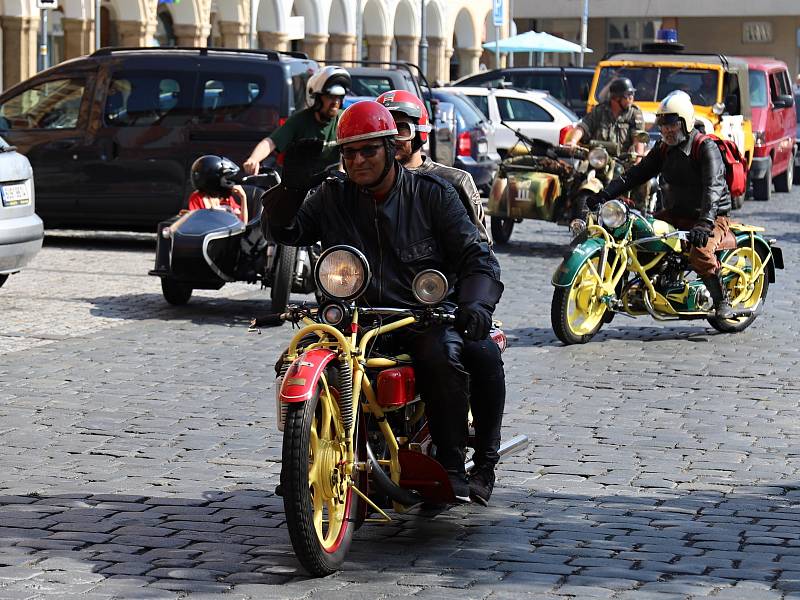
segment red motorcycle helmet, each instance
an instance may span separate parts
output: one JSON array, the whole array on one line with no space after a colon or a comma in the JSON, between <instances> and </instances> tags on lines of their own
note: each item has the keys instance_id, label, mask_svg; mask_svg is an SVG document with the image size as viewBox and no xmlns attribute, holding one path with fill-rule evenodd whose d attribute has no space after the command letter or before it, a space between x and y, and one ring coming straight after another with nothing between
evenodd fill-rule
<instances>
[{"instance_id":1,"label":"red motorcycle helmet","mask_svg":"<svg viewBox=\"0 0 800 600\"><path fill-rule=\"evenodd\" d=\"M387 108L375 101L365 100L353 104L343 111L337 125L336 136L337 145L341 146L347 144L371 139L393 137L398 133L393 117Z\"/></svg>"},{"instance_id":2,"label":"red motorcycle helmet","mask_svg":"<svg viewBox=\"0 0 800 600\"><path fill-rule=\"evenodd\" d=\"M417 136L419 140L419 148L427 141L429 132L431 131L428 112L424 103L419 97L412 93L405 90L390 90L380 95L375 101L386 107L390 112L403 114L414 120L416 124Z\"/></svg>"}]
</instances>

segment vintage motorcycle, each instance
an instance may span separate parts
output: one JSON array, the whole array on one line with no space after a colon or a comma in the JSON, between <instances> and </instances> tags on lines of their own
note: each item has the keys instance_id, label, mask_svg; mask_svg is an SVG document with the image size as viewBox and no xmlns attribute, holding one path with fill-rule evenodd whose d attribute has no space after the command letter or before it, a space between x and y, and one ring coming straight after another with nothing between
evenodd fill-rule
<instances>
[{"instance_id":1,"label":"vintage motorcycle","mask_svg":"<svg viewBox=\"0 0 800 600\"><path fill-rule=\"evenodd\" d=\"M512 129L520 141L510 150L509 155L501 164L491 189L486 214L490 216L492 235L495 242L501 244L507 243L511 236L514 224L526 218L568 224L580 216L588 196L599 191L632 164L634 155L627 153L619 153L617 143L592 140L585 146L552 145L542 140L529 138L517 130ZM649 138L647 132L639 132L640 139Z\"/></svg>"},{"instance_id":2,"label":"vintage motorcycle","mask_svg":"<svg viewBox=\"0 0 800 600\"><path fill-rule=\"evenodd\" d=\"M316 281L325 298L317 309L293 305L279 318L304 325L291 340L276 369L280 372L276 384L276 410L279 430L283 431L281 483L277 492L282 495L291 542L301 564L314 576L325 576L339 569L349 548L354 530L366 522L391 522L387 509L403 512L423 502L444 504L456 501L446 471L435 459L435 450L428 431L425 408L415 388L415 378L410 355L398 353L390 334L403 328L453 322L454 314L439 305L448 293L448 281L438 270L424 270L414 278L413 291L421 306L417 309L363 307L355 304L370 283L370 270L364 255L352 246L334 246L323 251L315 270ZM519 435L501 446L501 455L526 447L528 439ZM490 335L503 350L507 337L495 327ZM250 329L255 331L262 321L255 319ZM271 325L274 314L265 318Z\"/></svg>"},{"instance_id":3,"label":"vintage motorcycle","mask_svg":"<svg viewBox=\"0 0 800 600\"><path fill-rule=\"evenodd\" d=\"M723 241L718 252L723 286L736 313L734 319L716 319L710 294L703 283L690 269L686 252L686 232L677 230L669 224L631 208L630 203L616 199L603 203L594 214L590 212L585 230L572 241L571 249L553 275L552 283L555 287L551 307L551 323L557 337L565 344L587 343L617 312L628 316L649 315L658 321L704 319L720 332L739 332L748 327L761 312L770 283L775 283L775 269L783 269L782 250L763 236L761 227L732 223L730 233Z\"/></svg>"},{"instance_id":4,"label":"vintage motorcycle","mask_svg":"<svg viewBox=\"0 0 800 600\"><path fill-rule=\"evenodd\" d=\"M313 268L319 253L318 247L300 247L285 246L263 236L261 227L262 211L261 198L266 190L280 182L280 176L273 170L268 170L265 174L241 178L247 198L249 222L245 224L229 211L214 209L203 209L182 213L160 223L157 232L155 267L147 274L161 278L162 292L166 301L176 306L188 303L194 289L220 289L225 283L241 281L269 286L273 312L284 312L292 293L308 294L316 291L313 278Z\"/></svg>"}]
</instances>

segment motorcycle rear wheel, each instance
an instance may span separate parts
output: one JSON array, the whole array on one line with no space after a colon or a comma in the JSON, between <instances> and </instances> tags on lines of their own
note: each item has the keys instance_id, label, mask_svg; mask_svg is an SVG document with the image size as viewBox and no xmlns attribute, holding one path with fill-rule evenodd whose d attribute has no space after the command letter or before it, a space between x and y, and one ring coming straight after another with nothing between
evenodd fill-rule
<instances>
[{"instance_id":1,"label":"motorcycle rear wheel","mask_svg":"<svg viewBox=\"0 0 800 600\"><path fill-rule=\"evenodd\" d=\"M768 291L769 283L767 268L755 281L751 282L736 274L731 279L725 276L725 264L733 265L747 273L755 273L765 262L768 254L764 249L757 247L754 254L746 243L729 254L723 261L722 273L725 284L733 309L755 309L765 300ZM753 323L757 316L756 314L732 319L718 319L714 317L708 319L709 324L720 332L727 333L734 333L742 331ZM748 289L748 284L752 285L752 290Z\"/></svg>"},{"instance_id":2,"label":"motorcycle rear wheel","mask_svg":"<svg viewBox=\"0 0 800 600\"><path fill-rule=\"evenodd\" d=\"M307 402L290 404L287 411L283 441L281 483L286 520L292 546L301 564L311 575L323 577L336 572L340 567L349 548L356 525L355 516L359 514L358 497L347 484L344 474L338 471L345 458L344 432L339 416L338 404L324 374L318 383L313 397Z\"/></svg>"},{"instance_id":3,"label":"motorcycle rear wheel","mask_svg":"<svg viewBox=\"0 0 800 600\"><path fill-rule=\"evenodd\" d=\"M551 307L551 324L558 339L567 345L585 343L592 339L602 326L608 307L600 299L602 295L602 290L599 286L600 282L594 274L598 269L599 257L594 257L585 263L577 273L573 282L569 287L555 287ZM590 266L591 262L595 272Z\"/></svg>"},{"instance_id":4,"label":"motorcycle rear wheel","mask_svg":"<svg viewBox=\"0 0 800 600\"><path fill-rule=\"evenodd\" d=\"M275 269L270 292L271 298L271 309L273 313L281 313L285 312L290 299L296 266L297 255L298 249L293 246L280 245L278 261Z\"/></svg>"},{"instance_id":5,"label":"motorcycle rear wheel","mask_svg":"<svg viewBox=\"0 0 800 600\"><path fill-rule=\"evenodd\" d=\"M490 219L492 237L494 242L501 245L507 243L509 240L513 231L514 225L514 220L511 218L504 218L491 216Z\"/></svg>"}]
</instances>

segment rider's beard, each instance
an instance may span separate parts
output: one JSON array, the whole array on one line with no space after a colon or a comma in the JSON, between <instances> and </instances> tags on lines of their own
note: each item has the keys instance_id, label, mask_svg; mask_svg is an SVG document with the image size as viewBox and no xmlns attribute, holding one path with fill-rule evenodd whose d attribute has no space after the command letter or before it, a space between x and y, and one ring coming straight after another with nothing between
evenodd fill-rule
<instances>
[{"instance_id":1,"label":"rider's beard","mask_svg":"<svg viewBox=\"0 0 800 600\"><path fill-rule=\"evenodd\" d=\"M675 133L663 134L662 132L662 138L665 143L669 146L676 146L682 143L687 140L687 136L682 130Z\"/></svg>"},{"instance_id":2,"label":"rider's beard","mask_svg":"<svg viewBox=\"0 0 800 600\"><path fill-rule=\"evenodd\" d=\"M405 143L403 144L397 144L395 158L404 166L409 163L412 159L414 153L412 149L410 148L410 144Z\"/></svg>"}]
</instances>

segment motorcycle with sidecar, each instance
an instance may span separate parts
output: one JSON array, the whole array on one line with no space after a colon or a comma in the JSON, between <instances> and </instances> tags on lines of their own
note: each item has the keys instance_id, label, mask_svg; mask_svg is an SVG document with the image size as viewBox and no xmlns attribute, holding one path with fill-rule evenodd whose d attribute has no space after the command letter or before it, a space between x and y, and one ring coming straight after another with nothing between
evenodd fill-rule
<instances>
[{"instance_id":1,"label":"motorcycle with sidecar","mask_svg":"<svg viewBox=\"0 0 800 600\"><path fill-rule=\"evenodd\" d=\"M261 199L265 191L280 182L280 177L273 169L262 174L241 179L246 196L250 220L246 224L228 210L208 209L186 211L158 224L155 267L147 274L161 278L162 291L166 301L174 305L186 305L195 289L219 289L228 282L241 281L270 287L272 310L277 313L286 309L291 293L308 294L314 292L313 268L319 252L318 248L285 246L263 236L261 224L262 216Z\"/></svg>"},{"instance_id":2,"label":"motorcycle with sidecar","mask_svg":"<svg viewBox=\"0 0 800 600\"><path fill-rule=\"evenodd\" d=\"M569 224L581 216L587 196L599 191L634 162L636 154L620 153L617 143L592 140L585 146L553 145L541 140L529 138L517 130L512 129L520 140L501 164L492 186L486 213L490 218L493 240L499 244L508 243L515 223L527 219L542 220L564 224ZM649 139L647 132L640 132L636 135L639 140Z\"/></svg>"},{"instance_id":3,"label":"motorcycle with sidecar","mask_svg":"<svg viewBox=\"0 0 800 600\"><path fill-rule=\"evenodd\" d=\"M718 256L723 290L727 293L736 315L729 320L715 317L711 296L700 278L693 273L688 262L687 232L678 230L666 222L644 215L632 207L630 202L615 199L604 203L594 212L589 213L585 228L572 242L571 249L552 276L554 291L551 306L551 323L556 336L565 344L586 343L617 313L633 317L647 315L659 321L706 319L717 331L730 333L745 330L762 311L769 285L775 282L775 271L784 267L781 248L763 236L764 228L731 222L729 234L719 247Z\"/></svg>"},{"instance_id":4,"label":"motorcycle with sidecar","mask_svg":"<svg viewBox=\"0 0 800 600\"><path fill-rule=\"evenodd\" d=\"M359 306L358 300L369 284L370 272L365 256L355 248L343 245L325 249L317 263L314 276L324 299L318 308L291 305L279 318L304 326L294 335L276 368L276 416L283 435L281 481L278 492L282 496L290 539L300 563L314 576L325 576L339 569L349 548L354 531L366 522L391 523L387 509L404 512L421 503L448 504L456 501L445 469L437 462L425 415L425 406L416 389L411 356L399 353L391 334L409 327L422 327L455 321L453 312L441 304L450 287L443 273L428 269L417 274L412 287L420 308L406 309ZM500 455L524 448L529 441L523 435L501 444ZM503 331L494 327L491 337L504 350L507 341ZM256 331L261 322L255 318L250 329ZM470 461L465 466L468 472L473 467Z\"/></svg>"}]
</instances>

